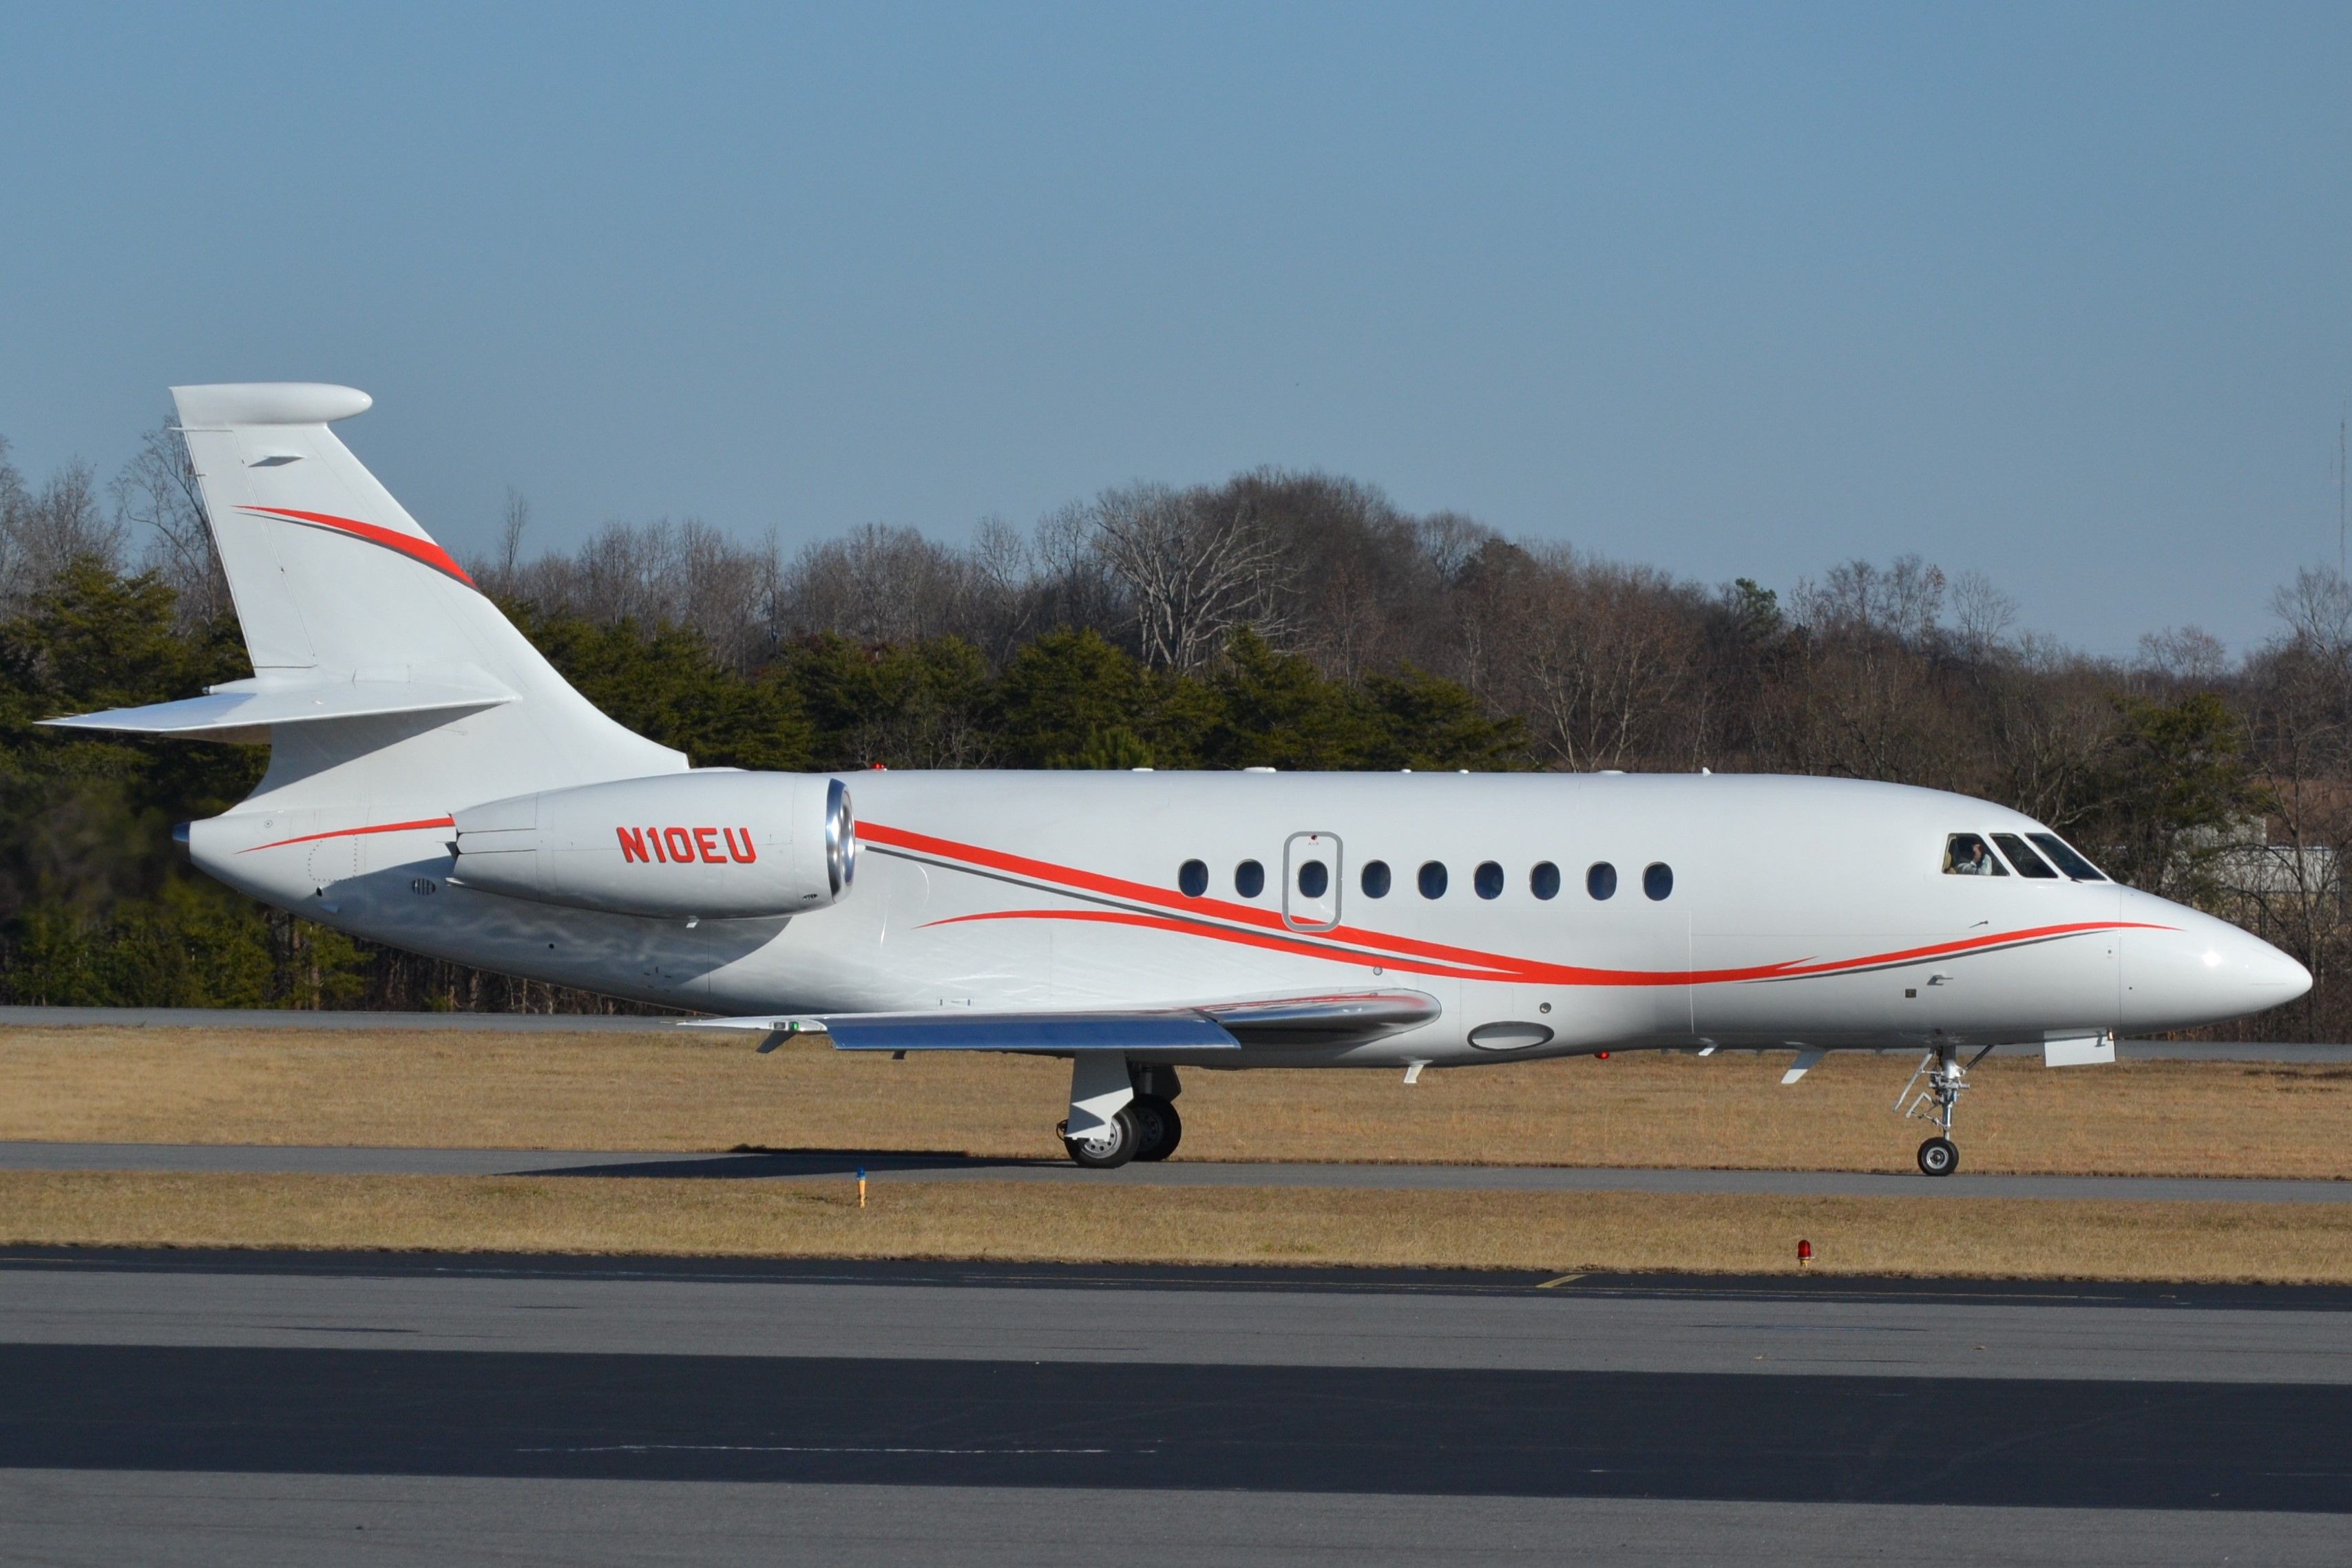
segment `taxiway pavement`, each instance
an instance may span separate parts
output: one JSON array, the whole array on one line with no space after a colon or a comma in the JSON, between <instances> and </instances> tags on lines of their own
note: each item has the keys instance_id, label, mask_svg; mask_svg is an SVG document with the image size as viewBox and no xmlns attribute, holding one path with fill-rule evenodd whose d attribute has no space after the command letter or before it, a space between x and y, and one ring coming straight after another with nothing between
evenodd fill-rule
<instances>
[{"instance_id":1,"label":"taxiway pavement","mask_svg":"<svg viewBox=\"0 0 2352 1568\"><path fill-rule=\"evenodd\" d=\"M62 1562L519 1561L1025 1562L1148 1542L1155 1563L1864 1561L1933 1541L1940 1557L2030 1563L2336 1562L2352 1503L2352 1291L1397 1272L16 1249L0 1257L0 1555Z\"/></svg>"},{"instance_id":2,"label":"taxiway pavement","mask_svg":"<svg viewBox=\"0 0 2352 1568\"><path fill-rule=\"evenodd\" d=\"M957 1154L896 1151L766 1150L703 1153L216 1145L0 1142L0 1170L381 1175L530 1175L588 1177L843 1180L863 1169L873 1180L1001 1180L1164 1186L1677 1193L2322 1203L2352 1202L2352 1181L2252 1178L1962 1175L1931 1179L1915 1174L1391 1164L1235 1163L1179 1160L1135 1164L1109 1172L1082 1170L1066 1160L987 1158Z\"/></svg>"}]
</instances>

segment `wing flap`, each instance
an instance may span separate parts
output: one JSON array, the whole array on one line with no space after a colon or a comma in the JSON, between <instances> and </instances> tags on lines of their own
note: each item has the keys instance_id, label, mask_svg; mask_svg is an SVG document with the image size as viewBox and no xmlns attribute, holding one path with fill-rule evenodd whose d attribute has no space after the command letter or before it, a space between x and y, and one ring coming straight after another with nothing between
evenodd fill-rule
<instances>
[{"instance_id":1,"label":"wing flap","mask_svg":"<svg viewBox=\"0 0 2352 1568\"><path fill-rule=\"evenodd\" d=\"M1435 1020L1443 1010L1436 998L1420 991L1398 990L1258 999L1204 1004L1198 1010L1219 1022L1244 1045L1301 1045L1356 1043L1419 1027Z\"/></svg>"}]
</instances>

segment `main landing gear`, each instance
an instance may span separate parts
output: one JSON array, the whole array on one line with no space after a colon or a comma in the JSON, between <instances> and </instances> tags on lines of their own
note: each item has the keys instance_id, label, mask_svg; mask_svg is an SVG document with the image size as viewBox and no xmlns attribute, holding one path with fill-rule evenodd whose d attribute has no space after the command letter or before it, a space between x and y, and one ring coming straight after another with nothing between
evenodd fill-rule
<instances>
[{"instance_id":1,"label":"main landing gear","mask_svg":"<svg viewBox=\"0 0 2352 1568\"><path fill-rule=\"evenodd\" d=\"M1920 1170L1929 1176L1950 1176L1959 1167L1959 1151L1951 1137L1956 1103L1968 1087L1966 1072L1994 1049L1987 1044L1964 1063L1959 1061L1958 1045L1939 1042L1927 1053L1895 1103L1907 1117L1925 1117L1936 1124L1939 1132L1921 1144L1916 1155ZM1927 1082L1914 1095L1913 1089L1924 1077Z\"/></svg>"},{"instance_id":2,"label":"main landing gear","mask_svg":"<svg viewBox=\"0 0 2352 1568\"><path fill-rule=\"evenodd\" d=\"M1164 1064L1130 1064L1122 1054L1088 1052L1074 1058L1070 1116L1055 1129L1074 1163L1093 1169L1113 1169L1134 1160L1164 1160L1176 1150L1182 1134L1181 1120L1172 1102L1181 1090L1174 1068Z\"/></svg>"}]
</instances>

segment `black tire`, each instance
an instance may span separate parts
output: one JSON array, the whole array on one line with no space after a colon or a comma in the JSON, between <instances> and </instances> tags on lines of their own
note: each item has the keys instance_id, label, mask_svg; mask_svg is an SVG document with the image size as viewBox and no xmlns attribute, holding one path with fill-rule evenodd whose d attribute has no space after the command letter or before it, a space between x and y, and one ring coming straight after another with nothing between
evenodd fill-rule
<instances>
[{"instance_id":1,"label":"black tire","mask_svg":"<svg viewBox=\"0 0 2352 1568\"><path fill-rule=\"evenodd\" d=\"M1948 1176L1958 1169L1959 1162L1958 1149L1951 1141L1939 1136L1928 1139L1920 1145L1917 1154L1917 1163L1923 1174L1931 1176Z\"/></svg>"},{"instance_id":2,"label":"black tire","mask_svg":"<svg viewBox=\"0 0 2352 1568\"><path fill-rule=\"evenodd\" d=\"M1173 1153L1181 1141L1182 1128L1180 1115L1171 1101L1154 1096L1138 1096L1128 1108L1139 1127L1139 1142L1134 1158L1147 1162L1164 1160Z\"/></svg>"},{"instance_id":3,"label":"black tire","mask_svg":"<svg viewBox=\"0 0 2352 1568\"><path fill-rule=\"evenodd\" d=\"M1075 1164L1089 1169L1112 1169L1125 1165L1134 1158L1140 1141L1135 1120L1125 1108L1113 1116L1102 1133L1091 1138L1080 1139L1064 1136L1065 1146Z\"/></svg>"}]
</instances>

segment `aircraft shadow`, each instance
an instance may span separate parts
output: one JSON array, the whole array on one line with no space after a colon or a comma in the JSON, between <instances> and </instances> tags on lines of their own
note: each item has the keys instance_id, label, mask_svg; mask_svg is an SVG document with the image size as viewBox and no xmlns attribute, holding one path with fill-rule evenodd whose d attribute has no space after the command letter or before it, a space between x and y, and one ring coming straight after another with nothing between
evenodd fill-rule
<instances>
[{"instance_id":1,"label":"aircraft shadow","mask_svg":"<svg viewBox=\"0 0 2352 1568\"><path fill-rule=\"evenodd\" d=\"M735 1179L832 1176L853 1178L861 1168L873 1176L897 1172L949 1173L1058 1166L1067 1163L1047 1158L989 1157L951 1151L869 1151L814 1149L743 1149L727 1152L656 1159L591 1164L535 1166L508 1174L548 1176Z\"/></svg>"}]
</instances>

